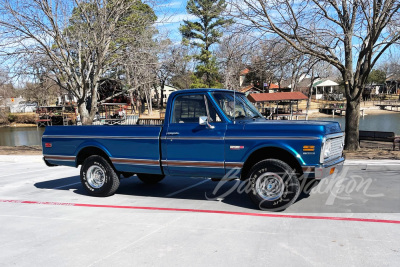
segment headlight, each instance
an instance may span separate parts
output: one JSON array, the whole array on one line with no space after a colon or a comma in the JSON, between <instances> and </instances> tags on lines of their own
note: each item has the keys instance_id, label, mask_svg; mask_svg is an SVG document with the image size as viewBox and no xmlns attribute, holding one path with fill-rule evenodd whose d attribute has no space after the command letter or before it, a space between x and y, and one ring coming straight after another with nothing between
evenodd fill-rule
<instances>
[{"instance_id":1,"label":"headlight","mask_svg":"<svg viewBox=\"0 0 400 267\"><path fill-rule=\"evenodd\" d=\"M331 149L332 145L331 140L327 140L325 144L324 151L324 158L329 158L331 154Z\"/></svg>"},{"instance_id":2,"label":"headlight","mask_svg":"<svg viewBox=\"0 0 400 267\"><path fill-rule=\"evenodd\" d=\"M323 137L321 150L320 157L320 162L321 164L324 163L325 159L330 157L332 148L332 145L331 140L326 140L328 139L324 138Z\"/></svg>"}]
</instances>

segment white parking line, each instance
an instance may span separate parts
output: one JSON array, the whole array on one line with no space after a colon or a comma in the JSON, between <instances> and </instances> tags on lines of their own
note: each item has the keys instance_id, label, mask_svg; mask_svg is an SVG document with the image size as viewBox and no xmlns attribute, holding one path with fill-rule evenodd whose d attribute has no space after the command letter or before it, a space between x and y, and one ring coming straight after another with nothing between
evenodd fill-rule
<instances>
[{"instance_id":1,"label":"white parking line","mask_svg":"<svg viewBox=\"0 0 400 267\"><path fill-rule=\"evenodd\" d=\"M49 190L58 189L72 185L80 184L82 182L76 182L78 183L68 184L64 185L52 188L49 188Z\"/></svg>"},{"instance_id":2,"label":"white parking line","mask_svg":"<svg viewBox=\"0 0 400 267\"><path fill-rule=\"evenodd\" d=\"M42 172L47 169L38 169L36 170L35 170L27 172L19 172L11 174L9 174L1 176L0 177L0 178L16 175L25 174L38 172Z\"/></svg>"},{"instance_id":3,"label":"white parking line","mask_svg":"<svg viewBox=\"0 0 400 267\"><path fill-rule=\"evenodd\" d=\"M58 189L69 186L79 184L81 184L81 182L77 182L75 183L69 184L57 187L49 189L49 190Z\"/></svg>"}]
</instances>

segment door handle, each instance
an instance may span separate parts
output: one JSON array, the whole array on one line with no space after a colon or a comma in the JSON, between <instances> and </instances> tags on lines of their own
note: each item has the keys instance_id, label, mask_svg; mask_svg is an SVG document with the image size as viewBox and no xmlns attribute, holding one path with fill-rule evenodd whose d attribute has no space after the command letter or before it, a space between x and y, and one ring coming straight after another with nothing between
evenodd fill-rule
<instances>
[{"instance_id":1,"label":"door handle","mask_svg":"<svg viewBox=\"0 0 400 267\"><path fill-rule=\"evenodd\" d=\"M167 132L166 135L172 136L177 135L179 135L179 132Z\"/></svg>"}]
</instances>

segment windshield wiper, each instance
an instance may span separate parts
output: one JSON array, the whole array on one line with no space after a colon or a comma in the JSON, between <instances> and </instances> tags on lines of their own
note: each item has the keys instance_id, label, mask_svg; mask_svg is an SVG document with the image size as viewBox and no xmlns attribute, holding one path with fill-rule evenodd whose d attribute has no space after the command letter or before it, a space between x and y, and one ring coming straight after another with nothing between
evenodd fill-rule
<instances>
[{"instance_id":1,"label":"windshield wiper","mask_svg":"<svg viewBox=\"0 0 400 267\"><path fill-rule=\"evenodd\" d=\"M252 117L252 119L261 118L263 117L257 114L256 115Z\"/></svg>"}]
</instances>

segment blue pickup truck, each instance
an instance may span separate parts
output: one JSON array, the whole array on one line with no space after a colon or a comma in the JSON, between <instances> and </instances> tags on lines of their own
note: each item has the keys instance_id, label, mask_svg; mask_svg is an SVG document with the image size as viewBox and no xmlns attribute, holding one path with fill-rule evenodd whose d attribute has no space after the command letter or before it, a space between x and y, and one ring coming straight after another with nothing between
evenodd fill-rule
<instances>
[{"instance_id":1,"label":"blue pickup truck","mask_svg":"<svg viewBox=\"0 0 400 267\"><path fill-rule=\"evenodd\" d=\"M300 192L300 178L305 177L319 179L330 176L341 169L344 161L343 152L344 136L338 123L317 121L267 121L248 100L244 94L218 89L194 89L177 91L171 94L168 101L163 125L65 126L56 126L46 127L42 140L44 159L48 166L64 165L75 167L81 166L80 176L82 184L89 194L95 196L109 196L115 193L119 186L121 177L128 177L136 174L139 179L145 183L157 183L167 175L185 177L208 177L214 180L239 179L246 181L247 192L251 198L260 208L268 210L277 210L286 208L296 200Z\"/></svg>"}]
</instances>

